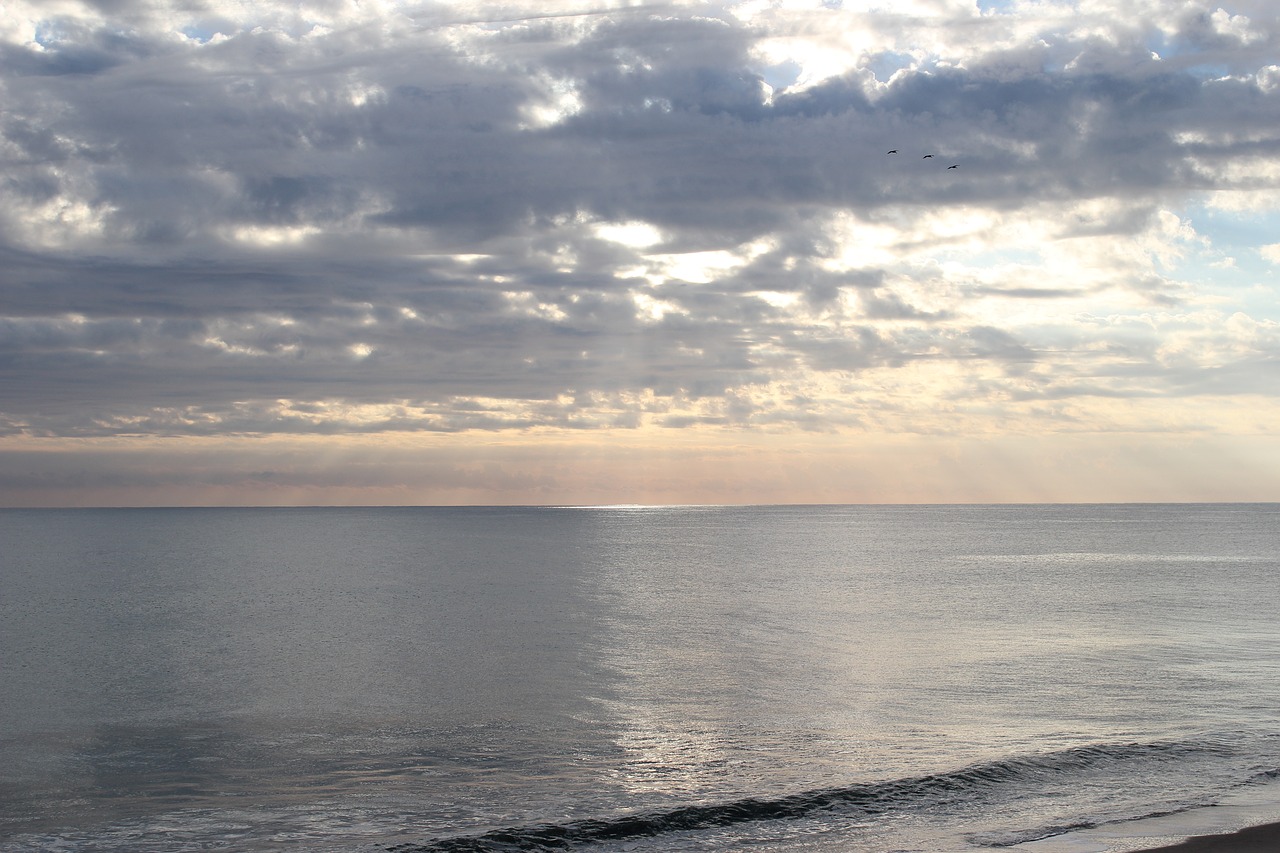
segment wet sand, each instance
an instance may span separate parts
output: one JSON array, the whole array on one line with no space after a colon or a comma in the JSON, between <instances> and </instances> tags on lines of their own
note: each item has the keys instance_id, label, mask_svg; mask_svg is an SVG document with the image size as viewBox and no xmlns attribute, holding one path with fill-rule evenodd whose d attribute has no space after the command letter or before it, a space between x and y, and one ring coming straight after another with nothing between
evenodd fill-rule
<instances>
[{"instance_id":1,"label":"wet sand","mask_svg":"<svg viewBox=\"0 0 1280 853\"><path fill-rule=\"evenodd\" d=\"M1197 837L1177 844L1147 850L1140 853L1280 853L1280 822L1245 829L1232 833Z\"/></svg>"}]
</instances>

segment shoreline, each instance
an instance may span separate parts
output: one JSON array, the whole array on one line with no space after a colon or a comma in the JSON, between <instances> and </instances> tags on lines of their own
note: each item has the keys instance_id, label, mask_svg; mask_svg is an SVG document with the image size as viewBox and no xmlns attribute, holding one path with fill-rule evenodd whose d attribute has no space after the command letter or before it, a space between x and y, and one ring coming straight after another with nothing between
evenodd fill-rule
<instances>
[{"instance_id":1,"label":"shoreline","mask_svg":"<svg viewBox=\"0 0 1280 853\"><path fill-rule=\"evenodd\" d=\"M1237 790L1214 804L1129 821L1105 822L1100 825L1016 845L1012 849L1029 853L1280 853L1280 785L1273 782Z\"/></svg>"},{"instance_id":2,"label":"shoreline","mask_svg":"<svg viewBox=\"0 0 1280 853\"><path fill-rule=\"evenodd\" d=\"M1234 832L1196 836L1178 843L1145 849L1134 853L1275 853L1280 850L1280 821L1246 828Z\"/></svg>"}]
</instances>

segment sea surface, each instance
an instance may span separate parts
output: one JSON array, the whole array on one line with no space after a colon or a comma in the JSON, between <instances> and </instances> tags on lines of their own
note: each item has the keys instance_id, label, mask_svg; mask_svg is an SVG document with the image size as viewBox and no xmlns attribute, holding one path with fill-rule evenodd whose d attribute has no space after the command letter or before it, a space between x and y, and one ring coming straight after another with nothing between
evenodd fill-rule
<instances>
[{"instance_id":1,"label":"sea surface","mask_svg":"<svg viewBox=\"0 0 1280 853\"><path fill-rule=\"evenodd\" d=\"M333 851L337 853L541 850L622 851L839 851L948 853L1000 849L1089 827L1116 828L1155 814L1193 815L1245 801L1256 819L1280 806L1280 504L1169 505L0 510L0 851Z\"/></svg>"}]
</instances>

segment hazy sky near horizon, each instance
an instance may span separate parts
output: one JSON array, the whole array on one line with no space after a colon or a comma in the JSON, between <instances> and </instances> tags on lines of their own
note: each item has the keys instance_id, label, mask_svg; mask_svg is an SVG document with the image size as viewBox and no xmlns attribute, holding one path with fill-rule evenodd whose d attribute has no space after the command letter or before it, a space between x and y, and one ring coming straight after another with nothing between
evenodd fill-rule
<instances>
[{"instance_id":1,"label":"hazy sky near horizon","mask_svg":"<svg viewBox=\"0 0 1280 853\"><path fill-rule=\"evenodd\" d=\"M1268 0L1183 0L549 3L12 0L0 14L0 504L822 502L1013 500L1280 500L1280 11Z\"/></svg>"}]
</instances>

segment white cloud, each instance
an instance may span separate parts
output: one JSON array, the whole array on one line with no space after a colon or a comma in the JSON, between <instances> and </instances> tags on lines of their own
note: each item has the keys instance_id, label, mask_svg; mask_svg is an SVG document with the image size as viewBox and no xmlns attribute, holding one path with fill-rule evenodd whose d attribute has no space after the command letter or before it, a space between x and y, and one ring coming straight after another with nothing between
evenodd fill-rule
<instances>
[{"instance_id":1,"label":"white cloud","mask_svg":"<svg viewBox=\"0 0 1280 853\"><path fill-rule=\"evenodd\" d=\"M661 242L662 238L661 231L649 223L641 222L626 222L624 223L602 223L595 226L594 231L599 238L619 243L630 248L646 248Z\"/></svg>"},{"instance_id":2,"label":"white cloud","mask_svg":"<svg viewBox=\"0 0 1280 853\"><path fill-rule=\"evenodd\" d=\"M1253 29L1251 20L1246 15L1233 15L1221 8L1217 8L1210 16L1214 31L1221 35L1228 36L1242 43L1247 44L1265 39L1265 33Z\"/></svg>"}]
</instances>

